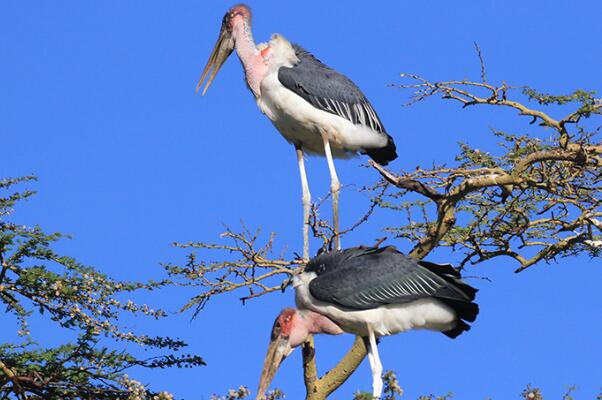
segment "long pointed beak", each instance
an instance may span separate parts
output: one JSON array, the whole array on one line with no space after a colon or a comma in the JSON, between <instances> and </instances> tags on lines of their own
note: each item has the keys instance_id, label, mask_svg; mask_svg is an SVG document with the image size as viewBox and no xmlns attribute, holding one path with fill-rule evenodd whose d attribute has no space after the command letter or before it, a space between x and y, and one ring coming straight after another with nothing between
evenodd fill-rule
<instances>
[{"instance_id":1,"label":"long pointed beak","mask_svg":"<svg viewBox=\"0 0 602 400\"><path fill-rule=\"evenodd\" d=\"M231 54L234 48L234 41L231 34L226 29L222 28L220 34L207 63L203 71L196 88L196 92L198 92L208 74L210 75L201 94L204 95L213 81L219 70Z\"/></svg>"},{"instance_id":2,"label":"long pointed beak","mask_svg":"<svg viewBox=\"0 0 602 400\"><path fill-rule=\"evenodd\" d=\"M264 395L275 375L281 363L293 350L290 345L288 338L279 336L270 342L264 364L263 370L261 376L258 390L256 400L261 400L265 398Z\"/></svg>"}]
</instances>

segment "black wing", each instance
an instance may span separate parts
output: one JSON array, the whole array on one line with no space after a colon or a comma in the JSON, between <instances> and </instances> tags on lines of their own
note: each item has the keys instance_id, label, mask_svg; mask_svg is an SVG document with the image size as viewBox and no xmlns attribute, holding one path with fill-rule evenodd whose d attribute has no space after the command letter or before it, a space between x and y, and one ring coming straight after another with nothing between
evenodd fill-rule
<instances>
[{"instance_id":1,"label":"black wing","mask_svg":"<svg viewBox=\"0 0 602 400\"><path fill-rule=\"evenodd\" d=\"M335 304L351 309L359 310L373 308L386 304L404 303L427 297L436 298L454 309L459 318L474 322L479 308L473 301L477 290L461 280L459 272L450 265L442 265L421 261L403 254L393 247L376 248L358 247L336 252L325 253L311 260L306 267L305 272L315 272L318 276L309 283L309 290L316 299Z\"/></svg>"},{"instance_id":2,"label":"black wing","mask_svg":"<svg viewBox=\"0 0 602 400\"><path fill-rule=\"evenodd\" d=\"M385 147L377 149L365 149L366 153L376 161L384 165L397 157L395 145L391 137L387 134L381 121L370 103L362 92L350 79L325 65L299 45L292 44L299 61L294 67L281 67L278 72L278 78L281 84L301 97L318 109L337 115L354 123L366 126L383 135L387 135L388 141Z\"/></svg>"}]
</instances>

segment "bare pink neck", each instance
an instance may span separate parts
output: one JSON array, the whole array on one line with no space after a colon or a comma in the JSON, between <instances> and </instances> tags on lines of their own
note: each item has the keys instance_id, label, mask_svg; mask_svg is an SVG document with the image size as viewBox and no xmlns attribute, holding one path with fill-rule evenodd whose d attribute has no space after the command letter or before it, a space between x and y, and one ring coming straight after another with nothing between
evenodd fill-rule
<instances>
[{"instance_id":1,"label":"bare pink neck","mask_svg":"<svg viewBox=\"0 0 602 400\"><path fill-rule=\"evenodd\" d=\"M343 333L342 329L332 321L326 317L318 313L308 310L296 310L292 323L292 328L289 333L289 341L292 347L298 346L305 342L310 334L322 333L335 335Z\"/></svg>"},{"instance_id":2,"label":"bare pink neck","mask_svg":"<svg viewBox=\"0 0 602 400\"><path fill-rule=\"evenodd\" d=\"M249 26L247 21L242 21L235 25L233 31L233 37L235 41L235 48L245 71L246 79L249 87L256 98L260 96L260 85L267 72L267 64L263 59L262 55L256 46Z\"/></svg>"},{"instance_id":3,"label":"bare pink neck","mask_svg":"<svg viewBox=\"0 0 602 400\"><path fill-rule=\"evenodd\" d=\"M303 310L302 313L309 333L323 333L327 334L336 335L343 333L342 329L335 323L327 317L315 312L308 310Z\"/></svg>"}]
</instances>

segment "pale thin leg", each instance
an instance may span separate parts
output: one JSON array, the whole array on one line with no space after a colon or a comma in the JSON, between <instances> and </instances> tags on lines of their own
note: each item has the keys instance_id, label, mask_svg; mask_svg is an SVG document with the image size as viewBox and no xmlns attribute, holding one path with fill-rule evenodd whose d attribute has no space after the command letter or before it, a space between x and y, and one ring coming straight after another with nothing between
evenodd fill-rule
<instances>
[{"instance_id":1,"label":"pale thin leg","mask_svg":"<svg viewBox=\"0 0 602 400\"><path fill-rule=\"evenodd\" d=\"M372 328L368 325L369 337L369 342L368 355L372 372L373 386L373 397L379 400L382 393L383 384L382 379L382 370L383 370L378 351L375 334Z\"/></svg>"},{"instance_id":2,"label":"pale thin leg","mask_svg":"<svg viewBox=\"0 0 602 400\"><path fill-rule=\"evenodd\" d=\"M322 135L323 139L325 154L327 161L330 173L331 181L331 188L333 211L333 226L335 235L334 239L335 249L340 251L341 247L339 233L339 215L338 210L339 194L341 186L337 176L335 167L332 155L329 141L327 135Z\"/></svg>"},{"instance_id":3,"label":"pale thin leg","mask_svg":"<svg viewBox=\"0 0 602 400\"><path fill-rule=\"evenodd\" d=\"M311 195L309 189L306 173L304 162L303 151L301 147L297 145L295 145L301 180L302 190L303 218L303 257L306 261L309 260L309 220L311 201Z\"/></svg>"},{"instance_id":4,"label":"pale thin leg","mask_svg":"<svg viewBox=\"0 0 602 400\"><path fill-rule=\"evenodd\" d=\"M373 392L374 390L374 377L375 363L374 356L371 349L369 338L368 337L367 344L367 355L369 362L370 368L373 375Z\"/></svg>"}]
</instances>

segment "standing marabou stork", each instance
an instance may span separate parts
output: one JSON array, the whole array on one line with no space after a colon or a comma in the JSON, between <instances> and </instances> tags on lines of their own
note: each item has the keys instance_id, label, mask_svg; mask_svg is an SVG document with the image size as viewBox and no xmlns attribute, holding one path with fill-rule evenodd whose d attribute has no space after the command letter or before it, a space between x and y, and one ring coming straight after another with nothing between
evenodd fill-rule
<instances>
[{"instance_id":1,"label":"standing marabou stork","mask_svg":"<svg viewBox=\"0 0 602 400\"><path fill-rule=\"evenodd\" d=\"M270 342L260 381L257 398L262 398L282 360L292 352L293 348L305 342L308 335L317 333L336 334L347 332L366 338L373 382L373 396L379 399L382 391L382 367L378 352L376 338L416 329L438 330L453 339L471 327L464 321L473 322L478 314L478 305L473 302L477 290L462 281L459 272L449 264L441 265L415 259L402 254L393 246L381 248L358 247L321 254L310 261L302 272L293 279L298 309L286 308L276 319L272 329Z\"/></svg>"},{"instance_id":2,"label":"standing marabou stork","mask_svg":"<svg viewBox=\"0 0 602 400\"><path fill-rule=\"evenodd\" d=\"M309 247L308 228L311 198L304 165L304 153L322 155L326 157L330 173L336 249L340 248L338 206L340 185L332 158L349 158L359 153L366 154L379 163L385 165L397 157L395 145L367 98L351 80L320 62L311 54L298 45L292 44L280 35L274 34L268 43L255 44L251 31L251 10L245 5L240 4L233 7L224 15L218 40L203 71L197 87L197 92L208 75L208 80L202 92L203 96L220 68L235 48L243 66L248 86L255 97L259 108L272 122L288 142L295 146L302 185L304 258L309 260Z\"/></svg>"}]
</instances>

